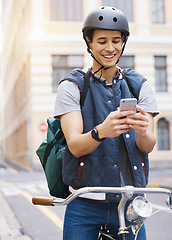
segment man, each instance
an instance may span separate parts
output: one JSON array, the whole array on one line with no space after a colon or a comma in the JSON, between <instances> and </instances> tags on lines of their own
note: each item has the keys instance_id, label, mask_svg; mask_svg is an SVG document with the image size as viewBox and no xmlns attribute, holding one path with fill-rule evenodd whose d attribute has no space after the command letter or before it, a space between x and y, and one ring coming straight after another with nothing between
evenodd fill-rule
<instances>
[{"instance_id":1,"label":"man","mask_svg":"<svg viewBox=\"0 0 172 240\"><path fill-rule=\"evenodd\" d=\"M92 74L90 81L90 85L84 105L81 111L80 106L80 96L83 90L83 79L85 73L81 70L73 70L70 75L66 78L69 81L62 81L58 88L54 116L60 117L62 129L66 139L68 148L67 148L64 156L63 177L64 181L69 187L70 192L76 191L75 189L87 186L117 186L132 185L138 187L145 187L148 180L148 154L152 151L156 141L154 134L154 122L153 118L158 112L155 98L153 93L145 78L133 70L129 69L124 70L118 67L117 64L124 50L129 34L128 21L122 12L116 8L108 7L102 7L95 10L88 15L84 23L83 30L83 36L86 42L88 50L93 58L93 64L90 70ZM96 240L98 236L98 232L102 224L107 224L111 232L119 239L118 232L119 226L117 208L121 196L114 194L87 194L80 198L74 200L67 207L65 216L63 240ZM136 108L137 112L129 110L125 111L119 111L120 98L138 98ZM146 239L145 229L143 225L139 233L138 239L142 240ZM129 233L129 240L134 238L133 234Z\"/></svg>"}]
</instances>

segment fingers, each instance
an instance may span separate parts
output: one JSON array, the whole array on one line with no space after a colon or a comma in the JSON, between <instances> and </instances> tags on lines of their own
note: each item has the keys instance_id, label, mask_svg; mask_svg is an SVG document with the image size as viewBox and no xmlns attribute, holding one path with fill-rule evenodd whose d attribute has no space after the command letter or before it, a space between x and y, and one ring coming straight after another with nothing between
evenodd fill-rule
<instances>
[{"instance_id":1,"label":"fingers","mask_svg":"<svg viewBox=\"0 0 172 240\"><path fill-rule=\"evenodd\" d=\"M129 110L127 111L119 111L119 118L131 117L132 116L135 114L135 111Z\"/></svg>"},{"instance_id":2,"label":"fingers","mask_svg":"<svg viewBox=\"0 0 172 240\"><path fill-rule=\"evenodd\" d=\"M133 124L134 126L134 124L138 125L139 124L143 126L147 125L149 121L149 119L147 115L148 114L144 115L140 114L142 113L136 113L136 114L131 117L132 116L127 117L127 123L129 124Z\"/></svg>"},{"instance_id":3,"label":"fingers","mask_svg":"<svg viewBox=\"0 0 172 240\"><path fill-rule=\"evenodd\" d=\"M129 131L131 128L128 126L127 121L127 116L132 116L136 113L133 111L122 111L124 112L117 111L113 111L115 112L111 112L102 124L103 128L103 129L102 133L104 137L114 137L118 136L123 133Z\"/></svg>"},{"instance_id":4,"label":"fingers","mask_svg":"<svg viewBox=\"0 0 172 240\"><path fill-rule=\"evenodd\" d=\"M124 123L124 124L119 123L115 123L111 129L109 134L113 137L119 136L119 135L124 133L130 130L131 130L131 129L128 124Z\"/></svg>"},{"instance_id":5,"label":"fingers","mask_svg":"<svg viewBox=\"0 0 172 240\"><path fill-rule=\"evenodd\" d=\"M136 105L136 110L138 110L141 114L146 115L146 112L144 108L138 105Z\"/></svg>"},{"instance_id":6,"label":"fingers","mask_svg":"<svg viewBox=\"0 0 172 240\"><path fill-rule=\"evenodd\" d=\"M134 128L137 132L137 134L144 136L146 134L149 124L149 119L147 114L144 108L141 107L137 105L136 108L139 112L132 116L133 117L129 116L127 118L127 123L129 127Z\"/></svg>"}]
</instances>

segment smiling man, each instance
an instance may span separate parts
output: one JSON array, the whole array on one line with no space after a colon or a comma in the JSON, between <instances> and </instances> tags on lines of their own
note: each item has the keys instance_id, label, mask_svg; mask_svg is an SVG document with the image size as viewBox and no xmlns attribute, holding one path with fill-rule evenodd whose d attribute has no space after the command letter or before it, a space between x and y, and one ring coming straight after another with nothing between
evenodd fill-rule
<instances>
[{"instance_id":1,"label":"smiling man","mask_svg":"<svg viewBox=\"0 0 172 240\"><path fill-rule=\"evenodd\" d=\"M85 72L76 68L62 81L58 87L54 113L55 117L60 117L62 128L67 142L67 146L63 161L63 180L69 187L70 193L79 188L88 186L117 187L127 185L132 185L138 187L145 187L148 181L149 166L148 159L148 155L152 150L156 141L154 134L154 117L158 112L156 101L153 92L145 78L132 69L122 69L117 66L118 61L123 53L129 34L129 29L128 22L124 14L120 10L110 7L102 7L95 10L88 15L84 23L83 30L83 37L86 42L88 51L91 55L93 59L93 63L90 69L92 75L90 79L90 85L84 105L81 110L80 105L80 93L83 89ZM118 231L119 225L117 208L121 196L114 194L88 194L81 198L76 199L67 206L65 215L63 240L96 240L101 225L106 224L115 237L119 240ZM137 97L136 112L130 110L124 111L118 111L121 98L132 98ZM138 240L146 240L145 226L143 225L138 235ZM135 239L131 231L129 234L129 240Z\"/></svg>"}]
</instances>

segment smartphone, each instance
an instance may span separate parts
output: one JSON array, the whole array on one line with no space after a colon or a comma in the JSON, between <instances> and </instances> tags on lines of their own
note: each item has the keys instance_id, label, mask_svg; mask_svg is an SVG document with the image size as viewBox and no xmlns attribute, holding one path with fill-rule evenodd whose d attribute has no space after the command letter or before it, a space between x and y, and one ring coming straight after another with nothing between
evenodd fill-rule
<instances>
[{"instance_id":1,"label":"smartphone","mask_svg":"<svg viewBox=\"0 0 172 240\"><path fill-rule=\"evenodd\" d=\"M136 111L135 105L137 104L137 99L135 98L124 98L126 99L121 99L120 102L120 111L125 111L123 110L127 111L125 110L131 110Z\"/></svg>"}]
</instances>

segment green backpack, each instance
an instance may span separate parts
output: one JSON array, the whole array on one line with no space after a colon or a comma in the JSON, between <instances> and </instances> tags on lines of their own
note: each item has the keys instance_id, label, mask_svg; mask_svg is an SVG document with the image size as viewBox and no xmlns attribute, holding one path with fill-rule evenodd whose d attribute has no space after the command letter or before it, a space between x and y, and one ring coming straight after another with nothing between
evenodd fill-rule
<instances>
[{"instance_id":1,"label":"green backpack","mask_svg":"<svg viewBox=\"0 0 172 240\"><path fill-rule=\"evenodd\" d=\"M36 151L41 163L44 170L50 194L55 197L61 198L65 198L69 195L68 186L63 182L62 177L62 162L64 153L66 146L66 141L60 125L60 121L61 120L50 117L47 120L48 125L47 132L47 138L44 140ZM89 82L90 76L90 71L89 71L85 74L84 83L84 89L82 94L81 95L80 105L82 107L85 101L89 86L90 80Z\"/></svg>"}]
</instances>

